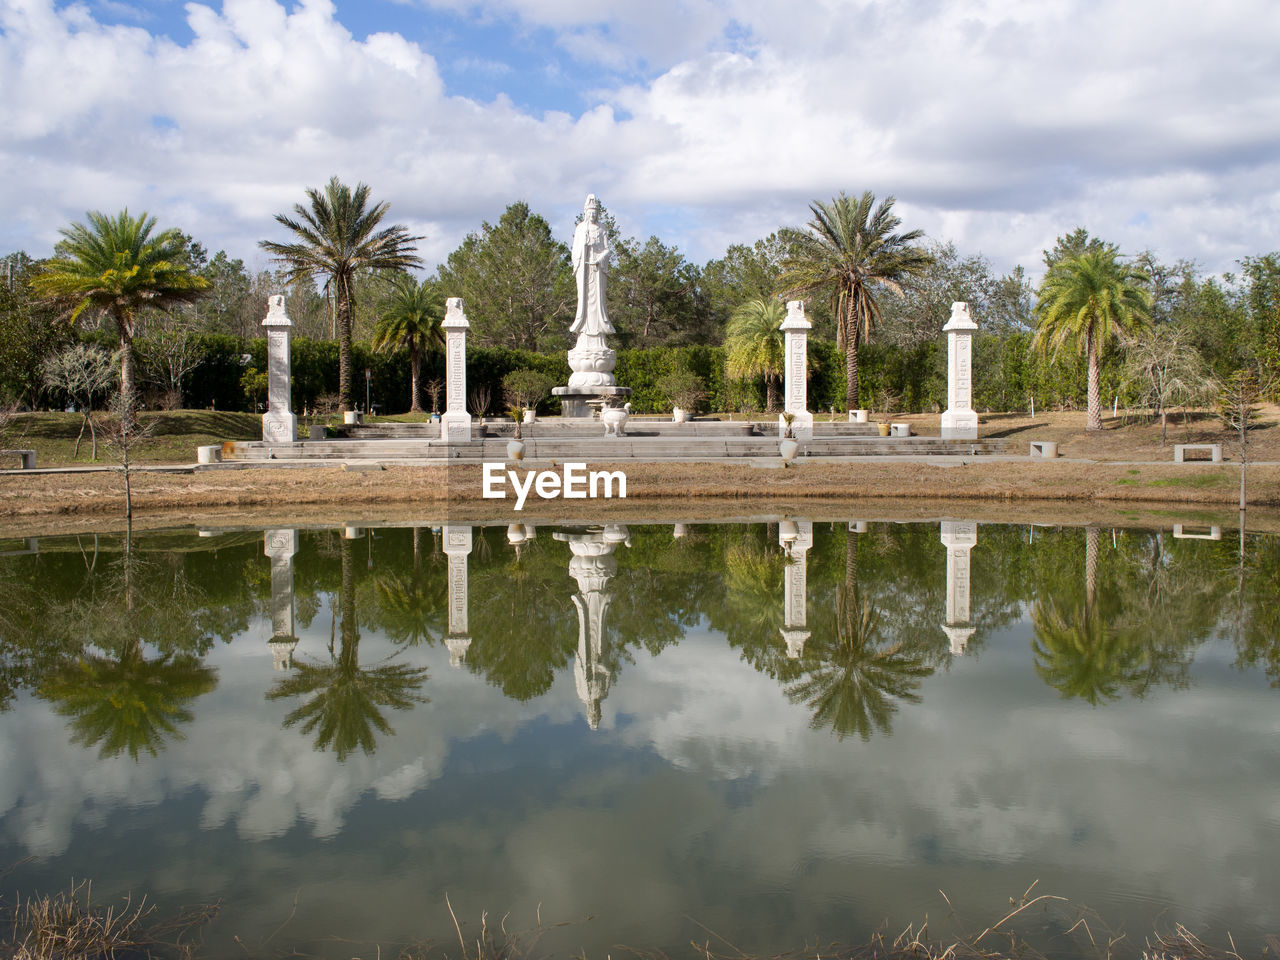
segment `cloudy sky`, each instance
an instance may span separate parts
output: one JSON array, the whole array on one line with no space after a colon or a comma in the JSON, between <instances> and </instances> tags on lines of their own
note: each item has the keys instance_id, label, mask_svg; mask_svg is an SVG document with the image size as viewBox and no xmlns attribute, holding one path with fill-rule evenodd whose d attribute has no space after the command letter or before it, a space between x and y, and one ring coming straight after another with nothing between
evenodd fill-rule
<instances>
[{"instance_id":1,"label":"cloudy sky","mask_svg":"<svg viewBox=\"0 0 1280 960\"><path fill-rule=\"evenodd\" d=\"M1040 0L811 0L797 4L770 0L227 0L185 4L172 0L0 0L0 250L47 254L60 228L89 209L146 211L256 266L266 265L256 242L281 236L272 219L333 175L366 182L417 235L426 261L437 263L471 230L523 198L566 239L586 193L595 191L631 235L657 234L698 263L808 216L808 201L867 190L896 197L905 226L989 256L1000 270L1022 262L1036 274L1042 248L1078 224L1132 252L1149 247L1165 259L1190 258L1211 271L1229 270L1239 257L1280 249L1280 5L1271 0Z\"/></svg>"}]
</instances>

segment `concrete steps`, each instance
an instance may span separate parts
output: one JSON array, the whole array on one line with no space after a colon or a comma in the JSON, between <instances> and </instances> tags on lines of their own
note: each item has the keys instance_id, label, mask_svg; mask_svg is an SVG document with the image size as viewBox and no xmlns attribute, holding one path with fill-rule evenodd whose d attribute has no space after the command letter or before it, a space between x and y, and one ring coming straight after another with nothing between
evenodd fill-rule
<instances>
[{"instance_id":1,"label":"concrete steps","mask_svg":"<svg viewBox=\"0 0 1280 960\"><path fill-rule=\"evenodd\" d=\"M671 459L703 461L779 457L778 437L706 437L630 436L619 438L555 436L525 437L525 458L562 461L659 460ZM381 439L302 441L291 445L260 442L232 442L223 445L223 461L287 460L384 461L402 460L499 461L507 460L507 439L499 437L452 445L432 439ZM852 437L818 437L800 444L801 457L904 456L946 455L975 456L1003 453L1007 442L1000 440L965 441L928 437L892 438L856 436Z\"/></svg>"},{"instance_id":2,"label":"concrete steps","mask_svg":"<svg viewBox=\"0 0 1280 960\"><path fill-rule=\"evenodd\" d=\"M627 437L700 438L777 437L777 421L734 421L700 420L677 424L667 419L631 418L625 429ZM392 439L399 440L432 440L440 437L439 423L388 423L347 425L334 430L334 437L352 440ZM598 420L565 420L550 418L521 426L525 440L544 438L586 438L604 436L604 425ZM878 425L838 422L815 422L814 437L878 437ZM514 425L508 420L473 421L472 439L511 437Z\"/></svg>"}]
</instances>

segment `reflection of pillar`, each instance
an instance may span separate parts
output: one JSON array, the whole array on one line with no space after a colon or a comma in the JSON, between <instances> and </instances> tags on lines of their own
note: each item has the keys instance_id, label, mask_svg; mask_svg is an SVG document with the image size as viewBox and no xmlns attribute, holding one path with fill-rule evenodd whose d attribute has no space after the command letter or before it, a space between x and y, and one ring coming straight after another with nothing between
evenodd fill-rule
<instances>
[{"instance_id":1,"label":"reflection of pillar","mask_svg":"<svg viewBox=\"0 0 1280 960\"><path fill-rule=\"evenodd\" d=\"M441 437L451 443L471 441L471 418L466 409L466 332L469 328L469 322L465 316L462 298L448 298L446 308L446 316L441 325L446 337L445 351L446 359L446 409L441 418Z\"/></svg>"},{"instance_id":2,"label":"reflection of pillar","mask_svg":"<svg viewBox=\"0 0 1280 960\"><path fill-rule=\"evenodd\" d=\"M968 626L970 619L970 552L977 540L976 521L942 521L941 526L941 542L947 550L947 585L946 620L943 630L951 640L951 654L956 655L963 654L965 646L976 629Z\"/></svg>"},{"instance_id":3,"label":"reflection of pillar","mask_svg":"<svg viewBox=\"0 0 1280 960\"><path fill-rule=\"evenodd\" d=\"M779 543L788 559L784 577L784 625L781 632L786 643L788 657L795 660L802 654L805 641L811 636L807 628L807 552L813 545L813 523L808 521L784 521L779 523Z\"/></svg>"},{"instance_id":4,"label":"reflection of pillar","mask_svg":"<svg viewBox=\"0 0 1280 960\"><path fill-rule=\"evenodd\" d=\"M448 560L448 631L444 641L450 654L450 664L455 667L460 666L471 643L468 621L468 558L472 548L472 528L468 526L445 525L443 536L443 548Z\"/></svg>"},{"instance_id":5,"label":"reflection of pillar","mask_svg":"<svg viewBox=\"0 0 1280 960\"><path fill-rule=\"evenodd\" d=\"M792 430L794 438L801 440L813 439L813 415L807 409L807 332L813 326L805 317L803 301L788 301L787 306L787 315L780 327L785 336L784 361L784 411L794 415ZM780 436L785 434L785 421L780 417Z\"/></svg>"},{"instance_id":6,"label":"reflection of pillar","mask_svg":"<svg viewBox=\"0 0 1280 960\"><path fill-rule=\"evenodd\" d=\"M273 635L269 641L273 659L273 667L277 670L285 670L291 666L291 655L298 642L294 626L294 582L293 559L297 552L297 531L292 529L276 529L264 531L264 553L271 561L271 612Z\"/></svg>"},{"instance_id":7,"label":"reflection of pillar","mask_svg":"<svg viewBox=\"0 0 1280 960\"><path fill-rule=\"evenodd\" d=\"M575 684L579 698L587 708L587 722L591 729L598 729L602 712L601 703L608 694L612 678L604 659L604 620L612 596L607 591L609 581L616 572L616 559L612 554L619 543L630 545L627 526L612 524L583 534L554 533L555 539L569 543L572 554L569 569L578 585L578 593L572 599L579 615L579 639L574 668Z\"/></svg>"}]
</instances>

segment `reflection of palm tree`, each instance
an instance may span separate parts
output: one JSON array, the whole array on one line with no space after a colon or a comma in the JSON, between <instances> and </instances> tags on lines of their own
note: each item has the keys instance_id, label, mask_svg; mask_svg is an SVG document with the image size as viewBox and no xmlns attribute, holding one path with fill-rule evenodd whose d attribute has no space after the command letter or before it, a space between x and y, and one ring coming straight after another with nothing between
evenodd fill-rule
<instances>
[{"instance_id":1,"label":"reflection of palm tree","mask_svg":"<svg viewBox=\"0 0 1280 960\"><path fill-rule=\"evenodd\" d=\"M87 654L49 676L38 688L39 696L54 703L58 714L72 718L73 741L88 746L100 745L100 757L116 756L125 751L136 760L143 750L155 757L167 736L182 740L178 725L194 719L186 704L216 687L216 672L191 654L168 654L152 660L144 656L141 641L131 642L114 657Z\"/></svg>"},{"instance_id":2,"label":"reflection of palm tree","mask_svg":"<svg viewBox=\"0 0 1280 960\"><path fill-rule=\"evenodd\" d=\"M357 747L371 755L376 748L376 733L394 732L381 711L387 707L398 711L427 700L415 692L427 678L426 669L386 663L372 668L360 666L358 658L359 634L355 605L354 542L346 539L342 543L341 625L339 650L335 656L332 638L329 646L330 662L317 664L295 662L295 672L282 679L266 696L272 700L296 696L310 696L308 700L285 717L285 726L300 723L302 733L316 732L316 749L333 749L341 762Z\"/></svg>"},{"instance_id":3,"label":"reflection of palm tree","mask_svg":"<svg viewBox=\"0 0 1280 960\"><path fill-rule=\"evenodd\" d=\"M1048 597L1037 602L1031 614L1035 634L1033 648L1036 658L1035 668L1038 675L1065 698L1079 697L1096 706L1100 701L1117 699L1121 686L1134 682L1142 672L1140 648L1121 636L1105 619L1094 604L1073 605Z\"/></svg>"},{"instance_id":4,"label":"reflection of palm tree","mask_svg":"<svg viewBox=\"0 0 1280 960\"><path fill-rule=\"evenodd\" d=\"M753 542L733 543L725 552L725 580L726 592L732 599L731 606L734 612L736 623L773 640L782 624L783 614L781 601L788 559L784 554L762 549Z\"/></svg>"},{"instance_id":5,"label":"reflection of palm tree","mask_svg":"<svg viewBox=\"0 0 1280 960\"><path fill-rule=\"evenodd\" d=\"M917 703L921 697L915 692L922 680L933 672L921 652L909 649L901 641L886 645L880 634L880 618L872 606L861 598L857 590L842 584L837 632L809 639L801 663L807 675L786 690L792 703L804 702L814 710L810 725L815 729L830 726L840 739L855 733L865 741L877 730L890 734L891 719L897 708L895 700Z\"/></svg>"},{"instance_id":6,"label":"reflection of palm tree","mask_svg":"<svg viewBox=\"0 0 1280 960\"><path fill-rule=\"evenodd\" d=\"M434 640L442 635L444 627L442 616L446 601L446 583L444 577L423 577L419 572L412 575L390 574L379 578L373 586L380 608L379 622L394 641L416 646L426 640Z\"/></svg>"}]
</instances>

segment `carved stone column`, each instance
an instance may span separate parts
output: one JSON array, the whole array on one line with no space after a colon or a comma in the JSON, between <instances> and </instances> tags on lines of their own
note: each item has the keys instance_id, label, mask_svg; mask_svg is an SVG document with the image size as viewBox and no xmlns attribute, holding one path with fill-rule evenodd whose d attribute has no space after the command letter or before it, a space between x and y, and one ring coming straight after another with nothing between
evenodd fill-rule
<instances>
[{"instance_id":1,"label":"carved stone column","mask_svg":"<svg viewBox=\"0 0 1280 960\"><path fill-rule=\"evenodd\" d=\"M612 595L608 591L608 584L616 572L616 559L612 554L619 543L629 545L629 534L626 526L613 524L584 534L554 533L555 539L569 543L572 554L569 570L578 585L578 593L571 598L579 614L579 639L574 668L575 684L578 695L586 708L586 718L590 729L598 729L602 714L602 701L607 697L613 676L605 662L604 635L604 621Z\"/></svg>"},{"instance_id":2,"label":"carved stone column","mask_svg":"<svg viewBox=\"0 0 1280 960\"><path fill-rule=\"evenodd\" d=\"M294 615L294 557L297 552L297 531L293 529L271 529L264 532L264 553L271 561L271 611L273 635L268 642L272 653L274 670L287 670L292 664L292 653L298 642L295 632Z\"/></svg>"},{"instance_id":3,"label":"carved stone column","mask_svg":"<svg viewBox=\"0 0 1280 960\"><path fill-rule=\"evenodd\" d=\"M807 332L813 326L805 317L803 301L789 301L787 305L787 315L780 327L785 336L784 383L784 411L793 414L795 418L792 427L793 436L799 440L808 440L813 438L813 415L807 409ZM779 417L780 436L785 435L785 421Z\"/></svg>"},{"instance_id":4,"label":"carved stone column","mask_svg":"<svg viewBox=\"0 0 1280 960\"><path fill-rule=\"evenodd\" d=\"M952 655L962 655L968 641L976 630L969 625L970 617L970 553L977 540L977 523L970 521L942 521L941 526L941 542L947 550L947 584L946 621L943 629L950 639L950 647Z\"/></svg>"},{"instance_id":5,"label":"carved stone column","mask_svg":"<svg viewBox=\"0 0 1280 960\"><path fill-rule=\"evenodd\" d=\"M466 332L469 328L461 298L448 298L446 308L446 316L441 325L446 337L445 351L446 359L446 409L441 418L441 438L450 443L467 442L471 440L471 417L466 408Z\"/></svg>"},{"instance_id":6,"label":"carved stone column","mask_svg":"<svg viewBox=\"0 0 1280 960\"><path fill-rule=\"evenodd\" d=\"M781 632L786 643L788 658L799 659L810 633L807 629L807 551L813 547L813 523L808 521L784 521L779 523L779 543L788 559L784 575L784 625Z\"/></svg>"},{"instance_id":7,"label":"carved stone column","mask_svg":"<svg viewBox=\"0 0 1280 960\"><path fill-rule=\"evenodd\" d=\"M943 438L976 440L978 436L978 425L977 414L972 408L972 332L978 328L970 316L967 302L953 302L951 318L942 330L948 334L948 407L941 417L941 434Z\"/></svg>"},{"instance_id":8,"label":"carved stone column","mask_svg":"<svg viewBox=\"0 0 1280 960\"><path fill-rule=\"evenodd\" d=\"M263 441L278 443L292 443L297 441L297 419L291 410L291 368L290 345L292 323L286 312L283 295L274 295L268 298L269 310L261 325L266 329L268 377L268 408L262 419Z\"/></svg>"},{"instance_id":9,"label":"carved stone column","mask_svg":"<svg viewBox=\"0 0 1280 960\"><path fill-rule=\"evenodd\" d=\"M469 634L468 613L469 605L468 558L472 548L472 528L468 526L446 525L443 529L443 550L448 559L448 631L444 641L450 654L450 664L460 668L472 639Z\"/></svg>"}]
</instances>

